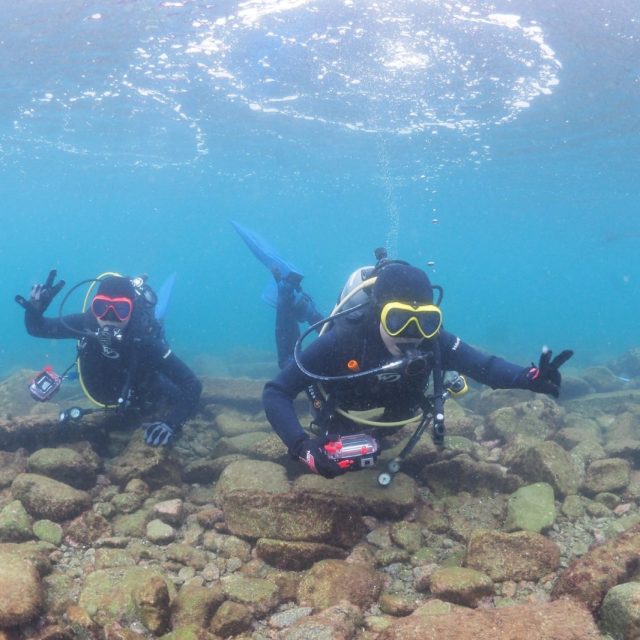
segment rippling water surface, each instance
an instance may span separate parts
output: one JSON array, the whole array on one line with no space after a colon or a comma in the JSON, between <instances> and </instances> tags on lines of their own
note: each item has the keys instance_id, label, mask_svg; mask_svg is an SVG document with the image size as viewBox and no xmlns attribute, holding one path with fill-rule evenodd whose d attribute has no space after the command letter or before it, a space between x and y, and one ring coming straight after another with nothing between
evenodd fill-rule
<instances>
[{"instance_id":1,"label":"rippling water surface","mask_svg":"<svg viewBox=\"0 0 640 640\"><path fill-rule=\"evenodd\" d=\"M268 274L246 250L228 222L232 218L261 233L305 271L305 287L328 309L352 268L372 261L372 248L385 244L392 255L421 264L445 290L445 324L464 338L515 360L530 361L542 344L575 348L578 365L601 361L639 344L636 316L640 310L638 245L639 239L640 24L635 2L520 0L488 2L305 0L110 2L31 0L4 7L0 28L2 95L0 102L0 176L4 313L0 318L0 370L41 365L44 358L62 366L74 354L72 345L41 342L25 336L13 294L24 293L54 266L70 284L109 269L130 273L148 272L156 286L174 270L178 275L166 329L177 351L191 358L214 359L254 350L272 350L273 314L259 299Z\"/></svg>"}]
</instances>

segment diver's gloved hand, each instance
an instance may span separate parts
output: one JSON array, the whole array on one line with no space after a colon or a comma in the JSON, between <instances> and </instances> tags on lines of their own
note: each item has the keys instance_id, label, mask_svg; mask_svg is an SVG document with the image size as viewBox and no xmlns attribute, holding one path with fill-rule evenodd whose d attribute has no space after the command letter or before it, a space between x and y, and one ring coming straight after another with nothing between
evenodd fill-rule
<instances>
[{"instance_id":1,"label":"diver's gloved hand","mask_svg":"<svg viewBox=\"0 0 640 640\"><path fill-rule=\"evenodd\" d=\"M151 446L165 446L169 444L175 436L176 432L172 427L165 423L157 420L156 422L146 423L142 426L145 426L144 437L145 443Z\"/></svg>"},{"instance_id":2,"label":"diver's gloved hand","mask_svg":"<svg viewBox=\"0 0 640 640\"><path fill-rule=\"evenodd\" d=\"M525 372L526 382L526 388L538 393L543 393L551 395L556 398L559 397L561 382L561 375L559 371L559 367L572 357L574 352L571 350L564 350L552 360L552 351L545 347L542 351L537 368L534 364Z\"/></svg>"},{"instance_id":3,"label":"diver's gloved hand","mask_svg":"<svg viewBox=\"0 0 640 640\"><path fill-rule=\"evenodd\" d=\"M324 447L327 443L336 441L339 436L328 434L327 435L311 438L306 438L300 441L294 449L292 453L313 472L327 478L331 479L346 472L347 468L341 468L338 463L332 460L328 457Z\"/></svg>"},{"instance_id":4,"label":"diver's gloved hand","mask_svg":"<svg viewBox=\"0 0 640 640\"><path fill-rule=\"evenodd\" d=\"M57 274L57 270L51 270L44 284L37 284L32 287L28 302L22 295L15 295L15 301L19 304L26 310L41 315L45 312L53 299L65 285L65 280L60 280L54 286L54 281Z\"/></svg>"}]
</instances>

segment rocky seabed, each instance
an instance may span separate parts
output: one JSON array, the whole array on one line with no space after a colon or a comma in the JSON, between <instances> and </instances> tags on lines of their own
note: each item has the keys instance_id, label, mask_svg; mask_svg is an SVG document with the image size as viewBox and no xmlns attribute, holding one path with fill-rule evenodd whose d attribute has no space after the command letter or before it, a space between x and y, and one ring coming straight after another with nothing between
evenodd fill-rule
<instances>
[{"instance_id":1,"label":"rocky seabed","mask_svg":"<svg viewBox=\"0 0 640 640\"><path fill-rule=\"evenodd\" d=\"M171 449L152 449L143 444L141 428L95 413L80 423L57 424L58 410L77 401L74 388L61 393L57 404L30 404L23 386L30 373L20 371L0 384L0 639L209 640L228 638L259 640L484 640L632 640L640 637L640 350L633 350L616 361L566 378L560 402L526 392L476 390L459 403L448 401L446 446L438 451L427 436L417 446L390 487L379 488L375 476L411 436L408 428L385 439L385 451L376 469L351 473L331 481L309 474L287 454L265 419L259 402L263 382L249 379L207 379L200 409Z\"/></svg>"}]
</instances>

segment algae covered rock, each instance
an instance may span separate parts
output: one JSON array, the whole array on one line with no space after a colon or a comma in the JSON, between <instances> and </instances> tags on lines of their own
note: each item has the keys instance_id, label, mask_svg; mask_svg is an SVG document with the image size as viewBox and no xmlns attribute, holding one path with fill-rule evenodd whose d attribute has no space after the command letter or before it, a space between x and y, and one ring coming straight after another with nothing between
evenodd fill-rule
<instances>
[{"instance_id":1,"label":"algae covered rock","mask_svg":"<svg viewBox=\"0 0 640 640\"><path fill-rule=\"evenodd\" d=\"M640 638L640 582L629 582L615 586L608 591L605 597L600 611L601 627L603 631L610 634L613 638L630 639Z\"/></svg>"},{"instance_id":2,"label":"algae covered rock","mask_svg":"<svg viewBox=\"0 0 640 640\"><path fill-rule=\"evenodd\" d=\"M57 546L61 545L63 538L63 529L59 524L48 520L37 520L33 526L33 532L36 537L41 540Z\"/></svg>"},{"instance_id":3,"label":"algae covered rock","mask_svg":"<svg viewBox=\"0 0 640 640\"><path fill-rule=\"evenodd\" d=\"M0 600L0 629L24 624L33 620L40 612L43 601L42 589L39 574L30 562L7 552L0 550L0 592L2 596Z\"/></svg>"},{"instance_id":4,"label":"algae covered rock","mask_svg":"<svg viewBox=\"0 0 640 640\"><path fill-rule=\"evenodd\" d=\"M556 513L553 488L548 483L537 483L522 487L510 496L507 505L507 518L504 527L506 531L524 530L537 532L541 532L551 527L555 521Z\"/></svg>"},{"instance_id":5,"label":"algae covered rock","mask_svg":"<svg viewBox=\"0 0 640 640\"><path fill-rule=\"evenodd\" d=\"M538 640L600 640L601 636L590 613L581 605L567 599L551 603L537 603L509 606L493 609L468 609L454 606L448 611L434 609L433 603L428 603L419 608L411 615L394 622L378 636L380 640L441 640L445 639L466 640L523 640L528 638Z\"/></svg>"},{"instance_id":6,"label":"algae covered rock","mask_svg":"<svg viewBox=\"0 0 640 640\"><path fill-rule=\"evenodd\" d=\"M417 505L418 487L414 479L402 472L395 475L393 483L383 489L377 484L377 476L380 470L366 469L355 473L351 473L329 480L314 474L306 474L299 477L293 484L294 491L299 492L318 493L328 496L334 496L357 501L363 514L383 518L398 519L403 517Z\"/></svg>"},{"instance_id":7,"label":"algae covered rock","mask_svg":"<svg viewBox=\"0 0 640 640\"><path fill-rule=\"evenodd\" d=\"M71 449L63 447L57 448L42 448L31 455L27 460L27 464L29 472L49 477L79 489L88 489L94 486L99 468L94 458L86 457Z\"/></svg>"},{"instance_id":8,"label":"algae covered rock","mask_svg":"<svg viewBox=\"0 0 640 640\"><path fill-rule=\"evenodd\" d=\"M622 490L626 488L630 481L630 466L627 460L619 458L606 458L593 461L587 469L585 478L583 484L583 488L587 494L592 495L605 492L613 492Z\"/></svg>"},{"instance_id":9,"label":"algae covered rock","mask_svg":"<svg viewBox=\"0 0 640 640\"><path fill-rule=\"evenodd\" d=\"M26 509L32 516L43 519L49 519L57 522L72 518L90 507L91 501L89 494L47 477L36 474L25 473L17 476L13 482L11 488L13 496L23 504Z\"/></svg>"},{"instance_id":10,"label":"algae covered rock","mask_svg":"<svg viewBox=\"0 0 640 640\"><path fill-rule=\"evenodd\" d=\"M223 578L222 585L225 596L230 600L248 606L253 610L261 613L265 613L270 610L275 608L279 603L279 590L277 585L267 579L247 577L236 574Z\"/></svg>"},{"instance_id":11,"label":"algae covered rock","mask_svg":"<svg viewBox=\"0 0 640 640\"><path fill-rule=\"evenodd\" d=\"M527 481L532 482L545 482L552 486L556 494L562 497L577 493L578 484L576 467L570 455L556 443L551 441L547 441L527 448L515 458L512 464L512 470Z\"/></svg>"},{"instance_id":12,"label":"algae covered rock","mask_svg":"<svg viewBox=\"0 0 640 640\"><path fill-rule=\"evenodd\" d=\"M79 604L97 624L104 626L111 622L123 620L144 622L140 610L140 597L136 599L149 581L157 577L161 578L166 584L170 599L175 595L175 587L164 575L161 570L155 567L137 567L118 567L96 571L87 575L79 600Z\"/></svg>"},{"instance_id":13,"label":"algae covered rock","mask_svg":"<svg viewBox=\"0 0 640 640\"><path fill-rule=\"evenodd\" d=\"M317 610L322 610L345 601L363 608L369 606L377 600L382 590L384 580L383 575L366 565L336 560L324 560L317 563L309 570L300 583L297 598L299 604L303 606L308 605Z\"/></svg>"},{"instance_id":14,"label":"algae covered rock","mask_svg":"<svg viewBox=\"0 0 640 640\"><path fill-rule=\"evenodd\" d=\"M563 420L564 412L554 401L546 397L538 395L532 400L509 407L501 407L487 416L486 423L488 435L509 442L517 435L529 436L541 440L546 440L555 431L563 426Z\"/></svg>"},{"instance_id":15,"label":"algae covered rock","mask_svg":"<svg viewBox=\"0 0 640 640\"><path fill-rule=\"evenodd\" d=\"M467 549L465 565L489 575L494 581L518 580L536 580L556 570L560 561L560 550L554 542L537 533L526 531L511 533L478 530L471 535Z\"/></svg>"},{"instance_id":16,"label":"algae covered rock","mask_svg":"<svg viewBox=\"0 0 640 640\"><path fill-rule=\"evenodd\" d=\"M21 542L32 538L32 520L19 500L14 500L0 510L0 542Z\"/></svg>"},{"instance_id":17,"label":"algae covered rock","mask_svg":"<svg viewBox=\"0 0 640 640\"><path fill-rule=\"evenodd\" d=\"M343 549L327 544L297 541L275 540L261 537L256 544L256 552L259 558L277 568L298 571L307 569L320 560L329 559L344 559L348 553Z\"/></svg>"},{"instance_id":18,"label":"algae covered rock","mask_svg":"<svg viewBox=\"0 0 640 640\"><path fill-rule=\"evenodd\" d=\"M433 596L443 600L470 607L475 607L481 599L494 594L494 586L490 577L483 573L470 568L454 567L445 567L432 572L430 583L430 591Z\"/></svg>"},{"instance_id":19,"label":"algae covered rock","mask_svg":"<svg viewBox=\"0 0 640 640\"><path fill-rule=\"evenodd\" d=\"M156 489L166 485L179 485L181 481L180 468L167 447L150 447L139 437L133 437L123 453L111 460L107 467L108 475L115 484L124 486L132 479L142 479L151 489Z\"/></svg>"}]
</instances>

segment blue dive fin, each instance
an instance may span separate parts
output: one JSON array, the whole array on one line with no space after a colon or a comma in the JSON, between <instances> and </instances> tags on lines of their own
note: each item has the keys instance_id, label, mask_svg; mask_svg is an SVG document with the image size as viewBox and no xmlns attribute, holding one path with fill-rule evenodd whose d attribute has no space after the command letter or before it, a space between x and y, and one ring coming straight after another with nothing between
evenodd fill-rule
<instances>
[{"instance_id":1,"label":"blue dive fin","mask_svg":"<svg viewBox=\"0 0 640 640\"><path fill-rule=\"evenodd\" d=\"M166 314L176 277L176 273L174 272L164 281L157 293L157 302L155 308L154 315L158 321L162 322Z\"/></svg>"},{"instance_id":2,"label":"blue dive fin","mask_svg":"<svg viewBox=\"0 0 640 640\"><path fill-rule=\"evenodd\" d=\"M280 257L274 249L262 238L254 232L233 221L230 221L236 230L253 253L267 268L272 273L277 272L282 279L286 279L292 274L298 281L303 278L303 274L294 265Z\"/></svg>"}]
</instances>

